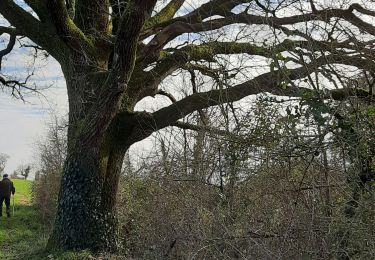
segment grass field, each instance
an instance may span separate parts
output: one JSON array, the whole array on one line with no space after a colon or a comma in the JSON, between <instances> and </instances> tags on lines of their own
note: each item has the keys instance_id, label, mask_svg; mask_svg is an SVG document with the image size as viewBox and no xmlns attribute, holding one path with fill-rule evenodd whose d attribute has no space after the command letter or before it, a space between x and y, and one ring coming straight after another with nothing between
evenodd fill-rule
<instances>
[{"instance_id":1,"label":"grass field","mask_svg":"<svg viewBox=\"0 0 375 260\"><path fill-rule=\"evenodd\" d=\"M25 255L32 255L33 251L38 248L42 248L45 244L47 237L46 229L31 204L31 188L32 182L25 180L13 180L16 191L14 198L14 215L10 218L5 218L5 205L3 205L3 216L0 220L0 259L26 259L30 258ZM13 198L11 202L13 206Z\"/></svg>"}]
</instances>

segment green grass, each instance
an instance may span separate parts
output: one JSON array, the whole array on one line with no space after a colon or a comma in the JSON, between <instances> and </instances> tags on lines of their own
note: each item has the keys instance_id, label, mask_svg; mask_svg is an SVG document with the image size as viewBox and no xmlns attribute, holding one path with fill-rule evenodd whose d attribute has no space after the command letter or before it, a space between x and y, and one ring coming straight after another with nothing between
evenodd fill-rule
<instances>
[{"instance_id":1,"label":"green grass","mask_svg":"<svg viewBox=\"0 0 375 260\"><path fill-rule=\"evenodd\" d=\"M32 182L24 180L13 180L16 189L16 193L14 199L14 214L11 218L7 218L4 216L0 219L0 259L31 259L24 256L28 255L32 255L34 251L39 248L43 248L47 240L47 231L37 213L31 204L31 188ZM3 216L5 213L5 205L3 205ZM13 206L13 201L11 201L11 202Z\"/></svg>"},{"instance_id":2,"label":"green grass","mask_svg":"<svg viewBox=\"0 0 375 260\"><path fill-rule=\"evenodd\" d=\"M31 195L32 181L16 179L15 179L13 180L12 180L16 189L15 200L16 205L22 204L23 200L27 199L27 203L28 201L30 204L31 199Z\"/></svg>"}]
</instances>

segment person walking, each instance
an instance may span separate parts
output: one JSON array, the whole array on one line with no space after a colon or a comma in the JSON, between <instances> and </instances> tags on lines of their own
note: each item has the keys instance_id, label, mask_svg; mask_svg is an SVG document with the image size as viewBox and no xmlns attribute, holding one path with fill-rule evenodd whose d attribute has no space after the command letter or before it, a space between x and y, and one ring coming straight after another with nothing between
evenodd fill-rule
<instances>
[{"instance_id":1,"label":"person walking","mask_svg":"<svg viewBox=\"0 0 375 260\"><path fill-rule=\"evenodd\" d=\"M3 177L3 178L0 182L0 218L2 215L3 200L4 202L5 200L7 218L8 217L10 217L10 202L11 194L15 195L15 188L12 181L8 178L8 174L4 174Z\"/></svg>"}]
</instances>

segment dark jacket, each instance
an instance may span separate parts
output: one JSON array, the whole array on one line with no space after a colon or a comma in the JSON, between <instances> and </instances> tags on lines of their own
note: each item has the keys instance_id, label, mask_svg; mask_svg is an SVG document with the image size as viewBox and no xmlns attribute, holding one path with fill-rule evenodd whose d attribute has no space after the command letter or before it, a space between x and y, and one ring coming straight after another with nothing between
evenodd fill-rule
<instances>
[{"instance_id":1,"label":"dark jacket","mask_svg":"<svg viewBox=\"0 0 375 260\"><path fill-rule=\"evenodd\" d=\"M10 198L12 192L13 195L15 193L15 189L12 181L7 178L3 178L2 182L1 180L0 183L0 198L3 197Z\"/></svg>"}]
</instances>

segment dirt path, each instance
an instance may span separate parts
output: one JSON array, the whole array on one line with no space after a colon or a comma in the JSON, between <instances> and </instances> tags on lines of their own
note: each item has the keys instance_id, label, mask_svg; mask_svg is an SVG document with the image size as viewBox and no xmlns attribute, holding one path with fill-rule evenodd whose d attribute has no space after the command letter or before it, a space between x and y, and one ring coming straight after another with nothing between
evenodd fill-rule
<instances>
[{"instance_id":1,"label":"dirt path","mask_svg":"<svg viewBox=\"0 0 375 260\"><path fill-rule=\"evenodd\" d=\"M15 195L17 199L17 204L22 205L31 205L31 202L29 198L22 194L17 194Z\"/></svg>"}]
</instances>

